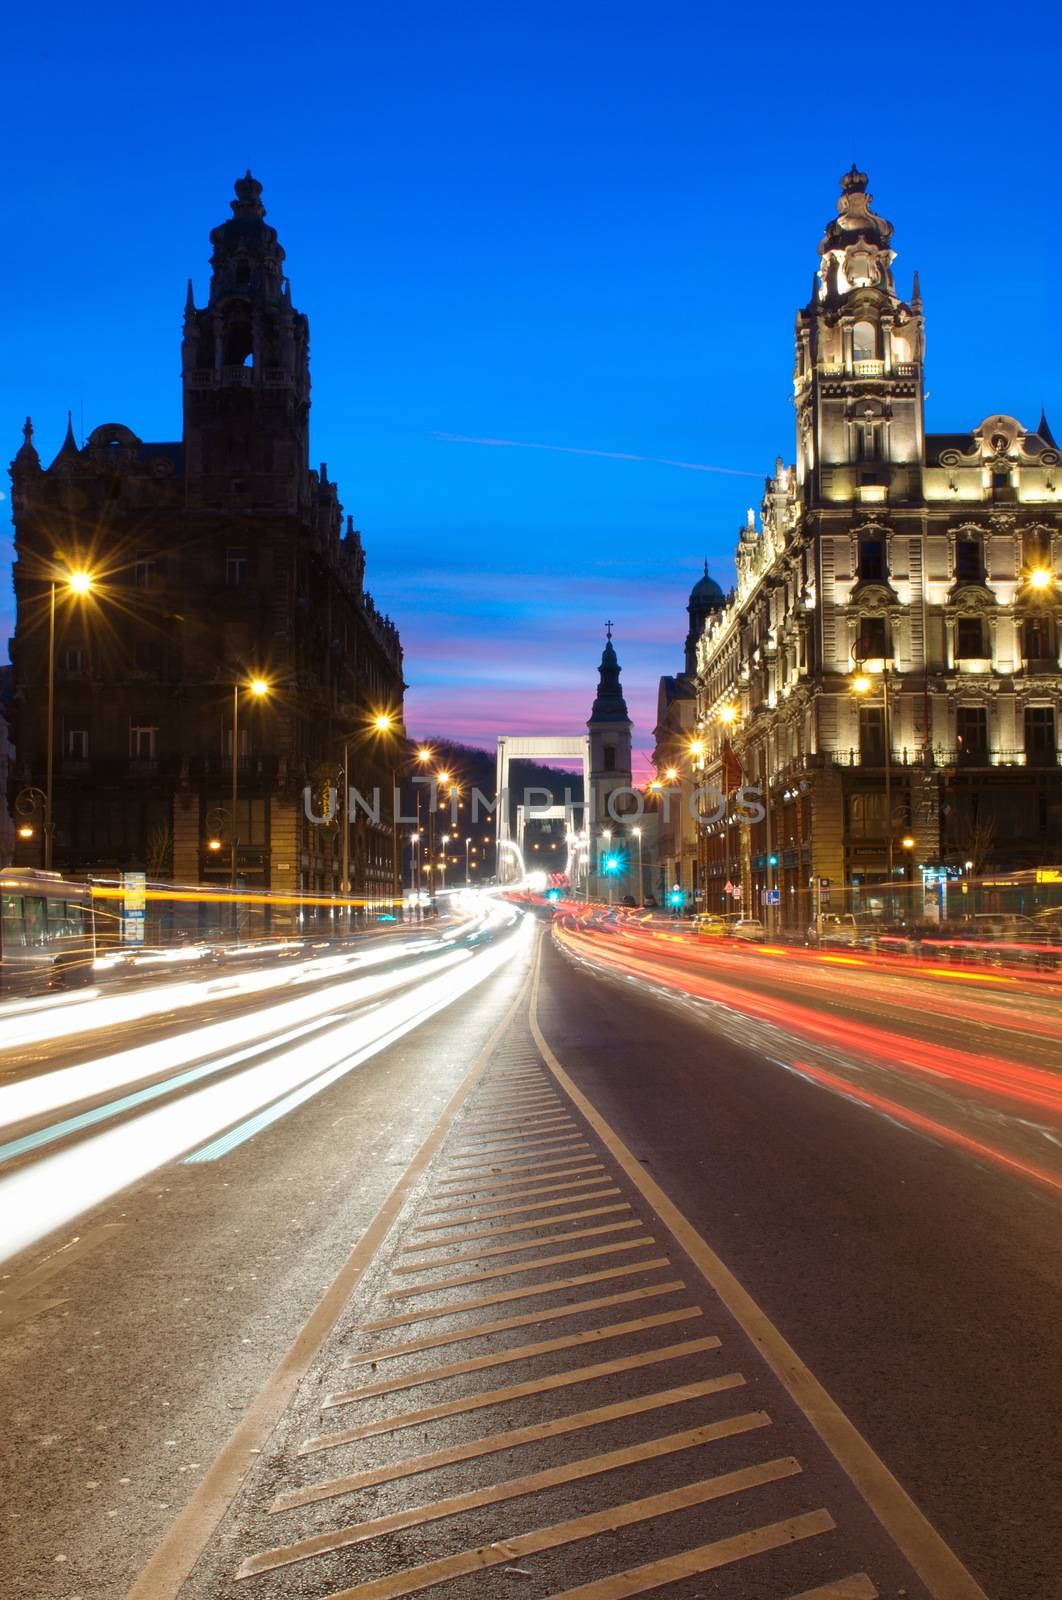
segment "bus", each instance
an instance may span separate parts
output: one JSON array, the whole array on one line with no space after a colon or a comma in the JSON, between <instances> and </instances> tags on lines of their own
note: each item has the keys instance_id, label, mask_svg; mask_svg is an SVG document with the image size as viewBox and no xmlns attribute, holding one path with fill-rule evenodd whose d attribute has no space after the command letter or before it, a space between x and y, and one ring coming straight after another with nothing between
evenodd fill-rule
<instances>
[{"instance_id":1,"label":"bus","mask_svg":"<svg viewBox=\"0 0 1062 1600\"><path fill-rule=\"evenodd\" d=\"M9 867L0 869L0 994L19 994L92 984L95 954L95 922L90 884L66 880L57 872Z\"/></svg>"}]
</instances>

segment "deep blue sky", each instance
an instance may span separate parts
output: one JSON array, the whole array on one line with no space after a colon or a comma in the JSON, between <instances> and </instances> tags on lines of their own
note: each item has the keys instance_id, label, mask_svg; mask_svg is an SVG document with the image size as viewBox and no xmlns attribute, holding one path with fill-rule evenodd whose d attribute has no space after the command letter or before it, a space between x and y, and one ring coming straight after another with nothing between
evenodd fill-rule
<instances>
[{"instance_id":1,"label":"deep blue sky","mask_svg":"<svg viewBox=\"0 0 1062 1600\"><path fill-rule=\"evenodd\" d=\"M409 728L487 741L498 731L578 731L590 708L605 617L612 616L639 745L650 743L657 675L680 666L686 594L704 556L727 587L736 528L778 454L792 459L791 363L793 311L808 298L819 237L836 204L839 174L854 159L869 172L876 208L895 222L901 288L919 267L928 317L929 428L964 428L999 410L1035 424L1042 403L1062 430L1056 5L1025 5L1018 21L995 5L886 9L675 4L241 5L216 3L104 12L80 3L14 11L6 29L3 145L6 156L5 338L0 371L0 423L11 459L28 411L46 463L60 446L68 406L78 429L118 420L148 439L180 435L179 338L186 277L205 299L209 229L227 217L233 179L250 165L287 252L295 304L310 315L313 349L313 460L326 462L367 541L370 588L401 626L407 654ZM560 446L603 456L457 442L444 435ZM0 640L11 627L4 500ZM611 452L730 469L747 477L609 457Z\"/></svg>"}]
</instances>

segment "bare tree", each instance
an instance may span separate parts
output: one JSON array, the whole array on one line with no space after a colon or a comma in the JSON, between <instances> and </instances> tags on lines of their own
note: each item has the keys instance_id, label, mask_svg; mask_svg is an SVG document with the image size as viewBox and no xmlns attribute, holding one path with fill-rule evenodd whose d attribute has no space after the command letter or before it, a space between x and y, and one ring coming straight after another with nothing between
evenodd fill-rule
<instances>
[{"instance_id":1,"label":"bare tree","mask_svg":"<svg viewBox=\"0 0 1062 1600\"><path fill-rule=\"evenodd\" d=\"M167 821L161 821L153 826L149 831L146 843L145 861L148 877L156 880L170 871L172 856L171 852L172 842L171 828Z\"/></svg>"}]
</instances>

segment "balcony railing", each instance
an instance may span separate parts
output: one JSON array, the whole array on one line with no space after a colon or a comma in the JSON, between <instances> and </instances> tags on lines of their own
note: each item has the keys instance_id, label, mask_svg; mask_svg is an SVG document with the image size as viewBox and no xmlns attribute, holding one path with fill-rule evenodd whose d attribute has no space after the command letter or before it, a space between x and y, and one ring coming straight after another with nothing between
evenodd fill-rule
<instances>
[{"instance_id":1,"label":"balcony railing","mask_svg":"<svg viewBox=\"0 0 1062 1600\"><path fill-rule=\"evenodd\" d=\"M1004 768L1052 769L1062 764L1062 753L1055 749L1029 751L1022 749L970 750L957 746L932 745L929 752L931 769L954 768L990 770ZM836 767L883 771L886 764L884 750L849 750L805 753L771 774L772 788L783 786L806 773ZM890 766L911 769L924 769L927 757L921 748L902 747L892 752Z\"/></svg>"}]
</instances>

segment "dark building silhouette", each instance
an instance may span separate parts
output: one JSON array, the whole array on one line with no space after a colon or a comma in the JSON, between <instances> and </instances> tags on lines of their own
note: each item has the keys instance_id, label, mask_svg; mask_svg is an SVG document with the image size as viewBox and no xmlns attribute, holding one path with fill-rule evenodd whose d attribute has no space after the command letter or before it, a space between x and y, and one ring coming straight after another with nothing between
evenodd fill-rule
<instances>
[{"instance_id":1,"label":"dark building silhouette","mask_svg":"<svg viewBox=\"0 0 1062 1600\"><path fill-rule=\"evenodd\" d=\"M55 633L54 864L60 870L103 872L135 864L175 881L226 880L229 850L209 851L209 835L228 832L232 761L238 769L237 863L246 883L281 890L335 889L341 878L338 831L315 826L304 816L303 786L335 779L345 740L351 740L351 779L365 793L378 783L385 792L380 822L361 821L352 833L351 878L355 892L388 891L392 868L388 791L393 749L370 729L372 715L388 710L401 734L403 684L400 636L364 591L364 547L326 472L309 468L309 330L306 316L294 308L276 230L266 223L260 184L249 174L237 182L231 218L213 230L209 301L197 309L189 282L182 347L183 435L179 442L151 443L117 423L97 427L79 449L71 427L52 465L42 467L29 424L12 468L17 616L11 713L17 762L13 788L45 785L49 586L69 570L93 574L94 592L79 598L58 584ZM41 830L19 853L25 865L40 863ZM270 686L258 699L244 687L257 676ZM234 748L233 685L241 686Z\"/></svg>"}]
</instances>

